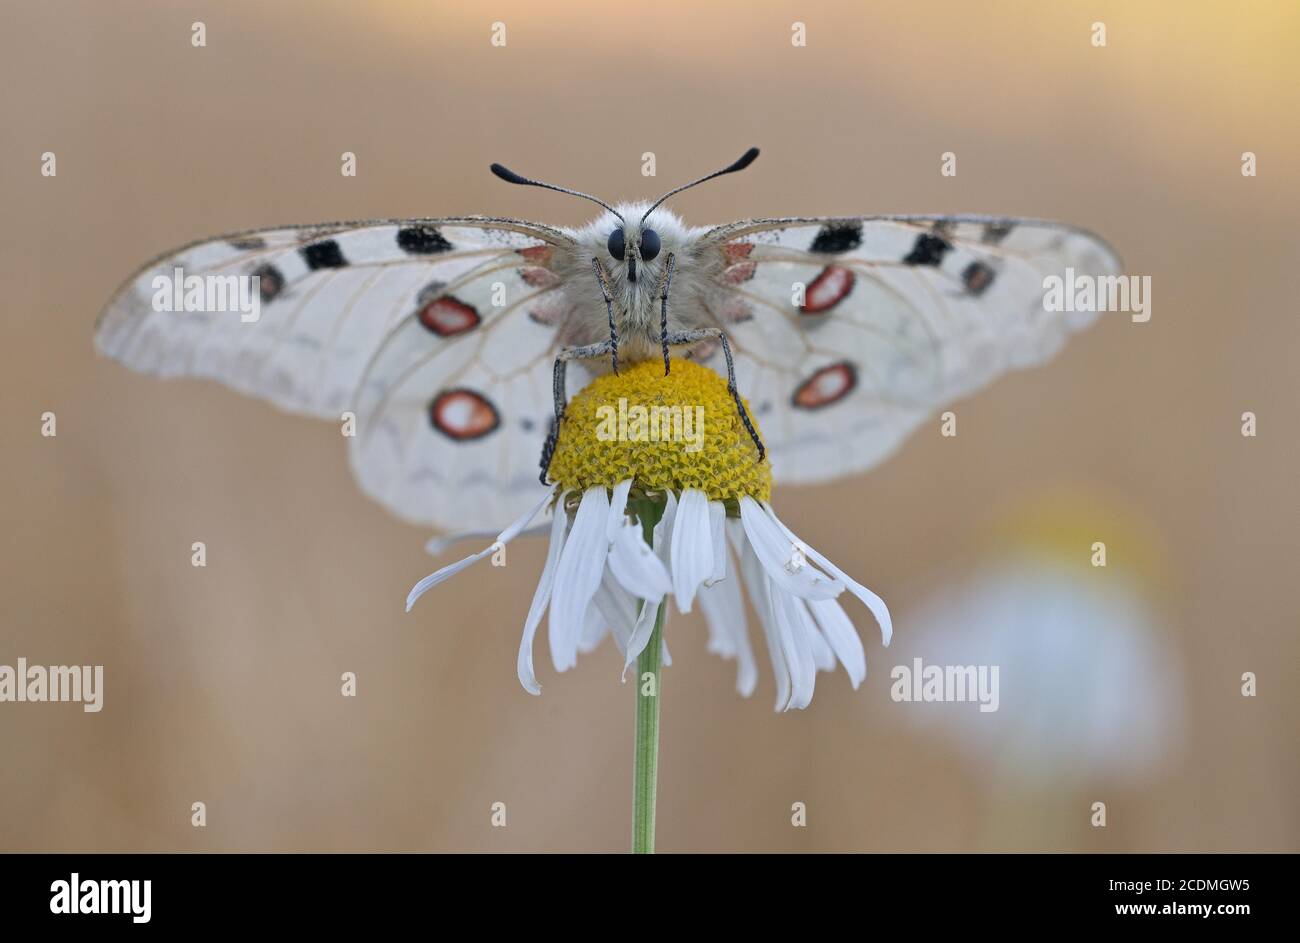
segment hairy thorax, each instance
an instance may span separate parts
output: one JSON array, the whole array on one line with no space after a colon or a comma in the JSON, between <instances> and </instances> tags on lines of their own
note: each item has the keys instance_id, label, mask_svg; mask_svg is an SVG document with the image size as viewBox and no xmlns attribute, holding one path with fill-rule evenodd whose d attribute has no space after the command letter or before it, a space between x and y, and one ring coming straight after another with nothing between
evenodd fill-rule
<instances>
[{"instance_id":1,"label":"hairy thorax","mask_svg":"<svg viewBox=\"0 0 1300 943\"><path fill-rule=\"evenodd\" d=\"M670 333L717 325L707 288L719 273L706 271L709 264L697 251L698 238L706 229L687 227L674 213L659 207L644 222L659 234L662 248L655 259L636 263L636 281L630 280L627 262L612 258L606 246L611 230L624 224L609 212L581 229L567 231L576 244L556 261L564 286L566 315L560 334L561 346L585 346L610 339L609 321L612 315L621 361L630 362L661 358L662 298L670 254L674 261L667 306L667 328ZM617 208L631 226L639 220L647 204L620 204ZM607 310L601 285L591 260L599 260L613 309Z\"/></svg>"}]
</instances>

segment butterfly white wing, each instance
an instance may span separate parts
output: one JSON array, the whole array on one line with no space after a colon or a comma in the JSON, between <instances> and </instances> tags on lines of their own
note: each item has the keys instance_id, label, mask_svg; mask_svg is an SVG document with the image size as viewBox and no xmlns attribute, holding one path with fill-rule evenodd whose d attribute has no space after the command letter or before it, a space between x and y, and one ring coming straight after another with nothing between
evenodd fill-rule
<instances>
[{"instance_id":1,"label":"butterfly white wing","mask_svg":"<svg viewBox=\"0 0 1300 943\"><path fill-rule=\"evenodd\" d=\"M364 490L406 520L446 528L478 527L509 519L538 498L536 464L551 414L550 375L558 330L567 315L551 264L556 249L569 246L570 237L549 227L515 220L472 218L389 220L279 228L236 234L183 247L144 266L111 298L96 327L99 351L138 371L155 375L207 377L295 412L338 421L345 410L357 411L357 431L351 442L351 464ZM178 267L186 276L260 275L260 319L248 323L236 312L154 310L155 276L172 277Z\"/></svg>"},{"instance_id":2,"label":"butterfly white wing","mask_svg":"<svg viewBox=\"0 0 1300 943\"><path fill-rule=\"evenodd\" d=\"M518 257L489 259L440 288L435 300L422 308L426 315L407 319L388 334L362 376L356 402L360 430L350 450L354 472L364 491L409 520L454 528L475 528L487 522L502 524L518 516L546 490L538 480L538 459L553 412L552 380L558 329L570 314L560 278L547 267L549 247L542 246L521 266ZM447 321L453 330L430 329L430 313Z\"/></svg>"},{"instance_id":3,"label":"butterfly white wing","mask_svg":"<svg viewBox=\"0 0 1300 943\"><path fill-rule=\"evenodd\" d=\"M745 221L713 229L701 237L700 252L714 255L715 293L709 314L728 334L736 355L737 386L756 412L776 481L815 482L869 468L885 458L927 417L1007 371L1042 363L1057 351L1070 333L1087 325L1097 316L1088 312L1058 313L1044 310L1044 277L1072 268L1077 274L1098 275L1118 273L1120 260L1104 242L1089 233L1042 221L976 217L805 218ZM708 364L720 369L715 350Z\"/></svg>"}]
</instances>

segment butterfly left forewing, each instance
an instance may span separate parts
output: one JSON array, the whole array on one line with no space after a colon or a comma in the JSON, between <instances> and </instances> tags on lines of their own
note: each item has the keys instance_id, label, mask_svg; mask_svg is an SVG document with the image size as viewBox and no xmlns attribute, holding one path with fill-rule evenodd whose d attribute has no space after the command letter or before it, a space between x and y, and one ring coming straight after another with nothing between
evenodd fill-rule
<instances>
[{"instance_id":1,"label":"butterfly left forewing","mask_svg":"<svg viewBox=\"0 0 1300 943\"><path fill-rule=\"evenodd\" d=\"M132 368L152 375L208 377L289 410L338 421L354 410L358 424L351 442L351 461L362 488L404 519L447 528L498 525L522 493L538 490L536 462L551 414L550 371L565 312L554 266L557 252L567 251L572 238L557 230L516 219L462 218L384 220L239 233L182 247L145 265L112 298L96 326L96 344L102 352ZM172 277L179 267L185 276L260 275L260 318L247 322L235 311L156 310L154 277ZM432 400L454 389L481 390L496 412L493 423L467 399L444 400L442 431L430 422Z\"/></svg>"},{"instance_id":2,"label":"butterfly left forewing","mask_svg":"<svg viewBox=\"0 0 1300 943\"><path fill-rule=\"evenodd\" d=\"M1008 370L1041 363L1057 351L1069 333L1092 321L1094 314L1049 312L1043 307L1043 278L1070 268L1081 275L1118 272L1118 259L1104 243L1088 233L1040 221L971 217L874 217L870 218L758 220L722 226L702 236L699 252L714 255L711 315L733 340L738 386L755 409L778 481L816 481L867 468L889 455L924 418Z\"/></svg>"},{"instance_id":3,"label":"butterfly left forewing","mask_svg":"<svg viewBox=\"0 0 1300 943\"><path fill-rule=\"evenodd\" d=\"M157 258L133 275L111 298L96 326L96 343L101 352L140 372L166 377L187 376L211 378L287 410L335 419L348 405L365 366L388 332L410 314L410 307L431 282L450 281L491 258L511 258L516 251L530 247L567 244L567 237L555 230L522 221L471 218L383 220L289 227L243 232L191 244ZM155 278L175 280L178 270L183 279L257 275L260 282L258 317L252 321L231 310L159 310Z\"/></svg>"}]
</instances>

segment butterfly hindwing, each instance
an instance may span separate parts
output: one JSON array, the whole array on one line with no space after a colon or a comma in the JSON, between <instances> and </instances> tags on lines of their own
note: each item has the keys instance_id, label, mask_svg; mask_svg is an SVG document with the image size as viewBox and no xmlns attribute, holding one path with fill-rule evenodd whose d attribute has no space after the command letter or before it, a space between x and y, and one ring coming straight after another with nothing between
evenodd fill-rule
<instances>
[{"instance_id":1,"label":"butterfly hindwing","mask_svg":"<svg viewBox=\"0 0 1300 943\"><path fill-rule=\"evenodd\" d=\"M777 481L802 482L821 480L871 467L892 452L915 427L936 411L981 387L1003 372L1044 362L1060 348L1068 334L1093 321L1095 313L1054 313L1044 308L1043 278L1071 269L1082 275L1116 274L1118 258L1102 241L1085 232L1039 221L968 217L873 217L869 218L756 220L717 228L701 237L701 252L716 253L713 316L728 334L736 353L737 383L755 408Z\"/></svg>"},{"instance_id":2,"label":"butterfly hindwing","mask_svg":"<svg viewBox=\"0 0 1300 943\"><path fill-rule=\"evenodd\" d=\"M450 282L428 286L418 299L413 314L389 333L363 374L356 399L359 431L351 446L352 467L364 491L408 520L454 528L481 526L484 521L509 521L543 493L536 464L553 413L552 380L557 330L568 314L560 280L547 266L549 247L541 246L504 258L489 259Z\"/></svg>"}]
</instances>

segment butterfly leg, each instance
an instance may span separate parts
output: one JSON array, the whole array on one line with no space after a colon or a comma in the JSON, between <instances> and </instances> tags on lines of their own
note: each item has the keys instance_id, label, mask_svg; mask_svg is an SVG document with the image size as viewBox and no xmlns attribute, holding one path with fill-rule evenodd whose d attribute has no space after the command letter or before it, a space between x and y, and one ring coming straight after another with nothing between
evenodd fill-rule
<instances>
[{"instance_id":1,"label":"butterfly leg","mask_svg":"<svg viewBox=\"0 0 1300 943\"><path fill-rule=\"evenodd\" d=\"M726 360L728 383L728 390L732 397L743 424L757 448L760 463L765 457L765 448L748 414L736 386L732 353L727 336L720 328L710 327L666 334L666 343L670 345L680 345L696 343L701 340L714 339L719 341Z\"/></svg>"},{"instance_id":2,"label":"butterfly leg","mask_svg":"<svg viewBox=\"0 0 1300 943\"><path fill-rule=\"evenodd\" d=\"M665 376L669 375L670 369L669 347L667 321L669 292L675 265L675 255L669 251L666 260L666 266L660 295L661 303L661 342L665 371Z\"/></svg>"},{"instance_id":3,"label":"butterfly leg","mask_svg":"<svg viewBox=\"0 0 1300 943\"><path fill-rule=\"evenodd\" d=\"M618 375L618 336L613 313L613 298L609 289L607 275L598 257L592 257L592 267L601 290L607 310L609 333L609 343L613 373Z\"/></svg>"},{"instance_id":4,"label":"butterfly leg","mask_svg":"<svg viewBox=\"0 0 1300 943\"><path fill-rule=\"evenodd\" d=\"M593 344L562 348L554 363L553 376L554 418L543 449L540 461L541 472L539 480L546 486L551 461L557 444L561 422L564 417L566 406L566 370L568 361L576 359L593 359L602 357L616 349L610 340Z\"/></svg>"}]
</instances>

